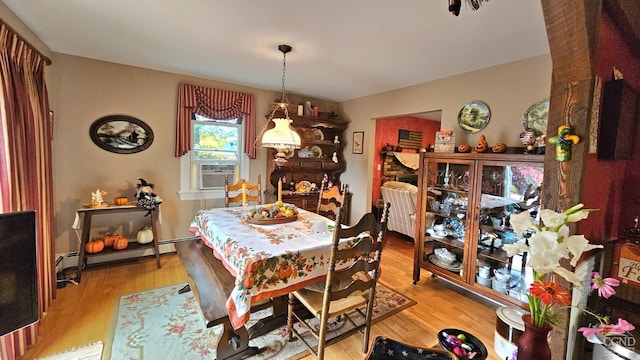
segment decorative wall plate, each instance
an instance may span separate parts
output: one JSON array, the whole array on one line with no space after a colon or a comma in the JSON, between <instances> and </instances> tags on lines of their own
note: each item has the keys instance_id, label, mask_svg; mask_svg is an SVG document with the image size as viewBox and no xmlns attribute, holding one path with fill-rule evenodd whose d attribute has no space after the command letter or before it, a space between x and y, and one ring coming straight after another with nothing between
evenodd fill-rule
<instances>
[{"instance_id":1,"label":"decorative wall plate","mask_svg":"<svg viewBox=\"0 0 640 360\"><path fill-rule=\"evenodd\" d=\"M545 133L546 133L548 119L549 109L549 99L543 99L533 104L524 112L522 120L522 124L525 131L533 131L537 137Z\"/></svg>"},{"instance_id":2,"label":"decorative wall plate","mask_svg":"<svg viewBox=\"0 0 640 360\"><path fill-rule=\"evenodd\" d=\"M313 139L314 140L324 140L324 133L319 129L313 129L312 133Z\"/></svg>"},{"instance_id":3,"label":"decorative wall plate","mask_svg":"<svg viewBox=\"0 0 640 360\"><path fill-rule=\"evenodd\" d=\"M323 153L321 148L317 146L313 146L309 149L313 152L313 157L315 158L319 158L321 157Z\"/></svg>"},{"instance_id":4,"label":"decorative wall plate","mask_svg":"<svg viewBox=\"0 0 640 360\"><path fill-rule=\"evenodd\" d=\"M463 106L458 115L458 123L460 128L464 131L470 133L475 133L487 126L491 115L490 110L486 103L479 101L471 101Z\"/></svg>"}]
</instances>

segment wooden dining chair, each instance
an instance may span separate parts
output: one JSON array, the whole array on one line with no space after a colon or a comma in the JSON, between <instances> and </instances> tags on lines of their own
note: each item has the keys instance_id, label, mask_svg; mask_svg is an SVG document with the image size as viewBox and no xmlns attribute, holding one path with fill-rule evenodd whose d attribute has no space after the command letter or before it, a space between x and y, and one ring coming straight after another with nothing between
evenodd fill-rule
<instances>
[{"instance_id":1,"label":"wooden dining chair","mask_svg":"<svg viewBox=\"0 0 640 360\"><path fill-rule=\"evenodd\" d=\"M262 204L261 175L258 175L256 184L252 184L241 178L234 184L230 184L229 175L225 175L225 207L229 207L230 204L235 203L242 203L243 199L242 189L244 183L246 192L246 202L254 202L258 204Z\"/></svg>"},{"instance_id":2,"label":"wooden dining chair","mask_svg":"<svg viewBox=\"0 0 640 360\"><path fill-rule=\"evenodd\" d=\"M330 257L323 292L307 288L290 293L288 310L287 329L290 342L296 337L301 340L317 359L324 359L325 346L343 339L358 331L363 334L362 354L367 354L376 286L380 273L380 262L384 241L389 203L384 206L380 223L372 213L365 214L354 227L335 227ZM327 342L327 331L330 319L333 322L349 322L353 328ZM301 336L300 332L293 327L294 319L318 339L318 346L313 346ZM306 321L305 313L301 307L296 308L296 299L320 322L319 329ZM340 220L344 208L339 206L336 217L336 223ZM352 264L337 269L335 264ZM348 247L344 243L350 238ZM354 321L361 318L359 322Z\"/></svg>"},{"instance_id":3,"label":"wooden dining chair","mask_svg":"<svg viewBox=\"0 0 640 360\"><path fill-rule=\"evenodd\" d=\"M346 202L347 200L348 185L343 183L339 186L335 185L327 189L327 185L326 180L323 180L320 188L317 209L317 213L332 220L336 219L337 208L342 206L343 208L348 209ZM343 216L342 223L345 223L346 216Z\"/></svg>"}]
</instances>

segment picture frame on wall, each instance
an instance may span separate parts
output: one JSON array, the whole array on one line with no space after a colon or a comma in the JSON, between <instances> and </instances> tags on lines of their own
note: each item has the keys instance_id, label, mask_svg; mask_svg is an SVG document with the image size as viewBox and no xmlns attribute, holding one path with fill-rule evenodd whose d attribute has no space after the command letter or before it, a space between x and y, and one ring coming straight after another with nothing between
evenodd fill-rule
<instances>
[{"instance_id":1,"label":"picture frame on wall","mask_svg":"<svg viewBox=\"0 0 640 360\"><path fill-rule=\"evenodd\" d=\"M99 147L110 152L121 154L130 154L139 152L148 148L152 143L154 138L152 129L143 121L131 116L123 115L109 115L96 120L91 126L89 131L92 141Z\"/></svg>"},{"instance_id":2,"label":"picture frame on wall","mask_svg":"<svg viewBox=\"0 0 640 360\"><path fill-rule=\"evenodd\" d=\"M354 132L353 135L353 142L352 153L355 154L363 154L363 152L364 132Z\"/></svg>"}]
</instances>

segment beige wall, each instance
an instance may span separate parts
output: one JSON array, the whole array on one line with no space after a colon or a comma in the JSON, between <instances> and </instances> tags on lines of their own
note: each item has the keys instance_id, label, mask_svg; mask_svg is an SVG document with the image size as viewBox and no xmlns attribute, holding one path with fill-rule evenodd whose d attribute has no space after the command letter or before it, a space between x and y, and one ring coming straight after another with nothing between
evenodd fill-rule
<instances>
[{"instance_id":1,"label":"beige wall","mask_svg":"<svg viewBox=\"0 0 640 360\"><path fill-rule=\"evenodd\" d=\"M51 104L55 114L53 149L54 157L54 182L56 229L56 252L64 252L77 250L77 237L71 227L74 220L76 209L90 201L92 192L98 188L108 192L104 200L112 202L114 197L121 195L133 200L138 176L156 185L154 191L164 200L161 206L162 221L159 233L160 240L174 239L189 236L188 227L198 209L224 205L223 201L180 201L178 196L179 182L179 159L174 156L177 91L179 82L186 82L228 90L254 93L256 100L258 131L263 126L268 103L279 97L278 93L139 68L60 54L56 54L54 80L48 87L56 100ZM140 119L149 125L154 133L154 140L150 148L136 154L117 154L106 151L95 145L89 137L89 127L97 118L112 114L126 114ZM142 214L133 217L110 219L110 215L94 217L97 227L94 232L114 231L135 236L135 232L146 220ZM256 178L259 173L265 178L266 150L259 150L257 159L251 162L250 178ZM122 222L122 227L113 227Z\"/></svg>"},{"instance_id":2,"label":"beige wall","mask_svg":"<svg viewBox=\"0 0 640 360\"><path fill-rule=\"evenodd\" d=\"M258 126L262 127L268 103L279 97L279 93L224 83L53 53L0 2L0 15L4 20L55 62L46 69L52 109L55 113L53 148L54 156L54 183L56 226L56 252L77 251L77 238L71 227L78 207L89 202L91 193L97 188L108 192L107 201L120 194L133 198L138 175L156 184L155 190L163 199L160 238L164 240L189 236L188 225L198 209L223 205L218 201L180 201L177 195L179 160L173 156L177 89L178 83L187 82L224 89L255 94ZM518 135L522 131L521 116L532 103L549 96L551 77L551 56L544 55L517 62L510 63L393 91L348 101L342 104L342 116L351 122L345 138L347 170L340 179L350 184L353 197L351 219L357 219L368 211L372 192L374 119L437 110L442 110L442 129L455 129L458 143L474 144L483 133L490 143L503 142L510 146L519 146ZM92 143L88 133L91 123L100 117L112 114L126 114L143 120L153 129L155 138L151 148L136 154L114 154L101 149ZM490 124L481 132L471 135L461 132L457 126L457 114L461 107L470 100L482 100L488 104L492 113ZM105 219L102 231L134 232L146 219L125 219L122 229L111 226L122 219ZM265 150L259 150L257 159L251 162L250 176L265 175L267 159ZM353 131L365 131L364 155L350 153Z\"/></svg>"},{"instance_id":3,"label":"beige wall","mask_svg":"<svg viewBox=\"0 0 640 360\"><path fill-rule=\"evenodd\" d=\"M370 210L373 172L373 145L376 118L410 114L438 110L442 110L442 129L451 129L455 131L457 144L475 144L481 135L485 135L487 142L491 145L501 141L509 146L522 146L519 141L519 135L523 130L521 123L522 115L529 106L538 101L550 97L551 75L551 60L549 55L544 55L459 75L410 87L343 102L343 113L351 122L347 131L346 137L349 142L345 151L345 156L347 163L347 172L341 177L342 181L348 183L353 195L351 209L351 219L357 219ZM464 104L473 100L481 100L488 104L491 111L491 119L486 128L476 134L468 134L461 131L457 124L457 114ZM351 154L351 142L353 131L365 131L364 155ZM367 174L366 179L361 174Z\"/></svg>"}]
</instances>

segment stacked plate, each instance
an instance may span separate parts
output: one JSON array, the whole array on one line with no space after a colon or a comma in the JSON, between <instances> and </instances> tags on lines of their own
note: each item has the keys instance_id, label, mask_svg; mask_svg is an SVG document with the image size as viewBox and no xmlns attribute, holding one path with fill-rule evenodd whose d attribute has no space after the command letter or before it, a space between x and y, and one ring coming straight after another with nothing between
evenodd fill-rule
<instances>
[{"instance_id":1,"label":"stacked plate","mask_svg":"<svg viewBox=\"0 0 640 360\"><path fill-rule=\"evenodd\" d=\"M461 270L462 266L462 264L458 261L454 261L451 263L446 263L441 260L436 256L432 254L432 255L429 256L429 261L433 263L435 265L444 269L451 271L457 272Z\"/></svg>"}]
</instances>

